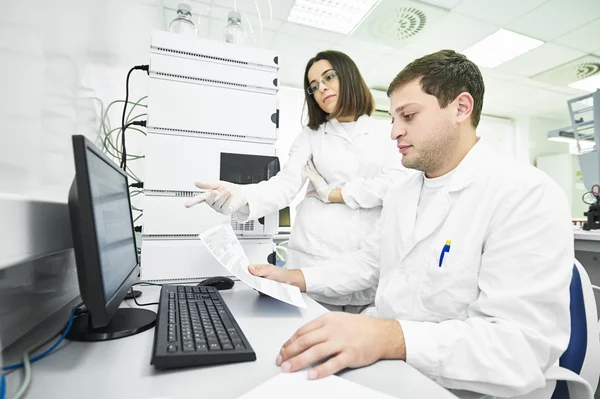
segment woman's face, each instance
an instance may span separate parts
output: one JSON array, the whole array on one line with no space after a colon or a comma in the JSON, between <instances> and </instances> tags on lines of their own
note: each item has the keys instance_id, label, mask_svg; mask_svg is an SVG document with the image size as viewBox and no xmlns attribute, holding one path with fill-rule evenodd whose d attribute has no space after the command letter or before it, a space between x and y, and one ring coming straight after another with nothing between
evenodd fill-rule
<instances>
[{"instance_id":1,"label":"woman's face","mask_svg":"<svg viewBox=\"0 0 600 399\"><path fill-rule=\"evenodd\" d=\"M339 79L335 76L331 78L334 71L332 64L326 60L319 60L311 66L308 72L308 76L309 86L314 86L318 84L318 89L314 91L313 95L317 103L322 110L330 115L335 109L337 104L339 91ZM323 81L327 82L324 85Z\"/></svg>"}]
</instances>

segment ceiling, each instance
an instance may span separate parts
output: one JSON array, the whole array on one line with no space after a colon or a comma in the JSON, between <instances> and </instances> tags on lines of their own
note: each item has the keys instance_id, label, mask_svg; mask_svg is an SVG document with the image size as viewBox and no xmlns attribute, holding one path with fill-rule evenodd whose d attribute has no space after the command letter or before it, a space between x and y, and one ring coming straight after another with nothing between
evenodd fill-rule
<instances>
[{"instance_id":1,"label":"ceiling","mask_svg":"<svg viewBox=\"0 0 600 399\"><path fill-rule=\"evenodd\" d=\"M502 27L546 42L532 51L491 69L482 68L486 86L484 113L512 117L530 115L558 118L567 118L566 100L587 93L567 86L559 79L553 80L548 71L587 55L600 58L600 0L382 0L349 37L348 36L286 22L286 18L295 0L271 0L271 10L267 0L187 0L199 25L199 36L221 40L228 12L235 7L242 13L247 32L256 40L256 46L272 49L280 55L280 80L284 86L301 87L303 70L307 60L323 49L337 49L350 55L358 65L370 88L385 91L389 82L408 63L418 57L443 48L450 48L460 52ZM401 7L413 8L425 14L426 22L422 29L409 37L396 40L390 35L382 35L381 24L392 18L390 11ZM163 21L156 28L165 29L174 17L178 0L129 0L162 9ZM551 77L537 80L536 75Z\"/></svg>"}]
</instances>

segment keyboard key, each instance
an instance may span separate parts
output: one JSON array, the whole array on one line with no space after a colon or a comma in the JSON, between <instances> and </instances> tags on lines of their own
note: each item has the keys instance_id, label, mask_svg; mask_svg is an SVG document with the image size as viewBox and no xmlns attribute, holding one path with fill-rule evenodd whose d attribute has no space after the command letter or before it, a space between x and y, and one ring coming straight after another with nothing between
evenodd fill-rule
<instances>
[{"instance_id":1,"label":"keyboard key","mask_svg":"<svg viewBox=\"0 0 600 399\"><path fill-rule=\"evenodd\" d=\"M233 343L234 347L236 350L245 349L244 345L242 345L244 344L240 342L238 343Z\"/></svg>"},{"instance_id":2,"label":"keyboard key","mask_svg":"<svg viewBox=\"0 0 600 399\"><path fill-rule=\"evenodd\" d=\"M168 345L167 348L167 352L172 353L177 352L177 346L175 345Z\"/></svg>"}]
</instances>

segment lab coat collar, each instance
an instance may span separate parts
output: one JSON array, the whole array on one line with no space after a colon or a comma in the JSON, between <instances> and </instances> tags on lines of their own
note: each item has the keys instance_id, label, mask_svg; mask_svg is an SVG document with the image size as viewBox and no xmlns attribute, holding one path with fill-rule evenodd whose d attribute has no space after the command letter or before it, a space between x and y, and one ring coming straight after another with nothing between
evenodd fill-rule
<instances>
[{"instance_id":1,"label":"lab coat collar","mask_svg":"<svg viewBox=\"0 0 600 399\"><path fill-rule=\"evenodd\" d=\"M481 172L491 155L490 151L481 143L479 138L476 143L469 151L455 169L449 182L447 190L449 193L459 191L469 186Z\"/></svg>"},{"instance_id":2,"label":"lab coat collar","mask_svg":"<svg viewBox=\"0 0 600 399\"><path fill-rule=\"evenodd\" d=\"M324 124L324 133L329 134L335 135L343 138L349 141L352 141L352 138L341 125L339 121L335 118L330 120ZM354 128L354 132L353 137L357 137L361 134L369 134L371 129L370 128L370 120L371 118L367 115L362 115L357 119L357 123Z\"/></svg>"},{"instance_id":3,"label":"lab coat collar","mask_svg":"<svg viewBox=\"0 0 600 399\"><path fill-rule=\"evenodd\" d=\"M452 202L451 193L461 190L469 186L473 182L485 163L489 153L478 141L473 148L469 151L455 170L446 189L434 198L427 211L420 215L418 226L416 222L418 205L424 178L424 173L415 174L403 185L403 200L397 212L398 217L397 222L400 228L402 242L398 248L400 259L404 258L418 243L440 228L450 209Z\"/></svg>"}]
</instances>

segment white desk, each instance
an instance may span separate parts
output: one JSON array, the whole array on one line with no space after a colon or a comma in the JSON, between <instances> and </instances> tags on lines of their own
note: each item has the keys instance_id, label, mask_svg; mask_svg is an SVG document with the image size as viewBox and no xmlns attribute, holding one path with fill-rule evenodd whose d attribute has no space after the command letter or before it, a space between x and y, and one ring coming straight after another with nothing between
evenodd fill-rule
<instances>
[{"instance_id":1,"label":"white desk","mask_svg":"<svg viewBox=\"0 0 600 399\"><path fill-rule=\"evenodd\" d=\"M280 368L275 365L275 359L281 346L300 326L326 312L324 308L306 296L308 309L302 310L266 297L259 296L257 292L237 282L233 290L220 292L256 353L258 360L251 362L157 372L150 364L154 329L129 337L112 341L88 343L78 342L69 342L48 357L40 360L32 366L32 381L26 398L97 399L181 398L236 398L280 372ZM456 397L402 361L381 361L373 365L360 369L343 372L341 376L355 382L400 398L431 398L442 399ZM8 387L7 398L11 398L21 383L21 370L10 374L7 378ZM144 293L138 302L151 302L158 297L159 287L141 287Z\"/></svg>"},{"instance_id":2,"label":"white desk","mask_svg":"<svg viewBox=\"0 0 600 399\"><path fill-rule=\"evenodd\" d=\"M600 230L584 231L586 230L574 230L575 246L575 251L584 251L591 252L600 253Z\"/></svg>"}]
</instances>

